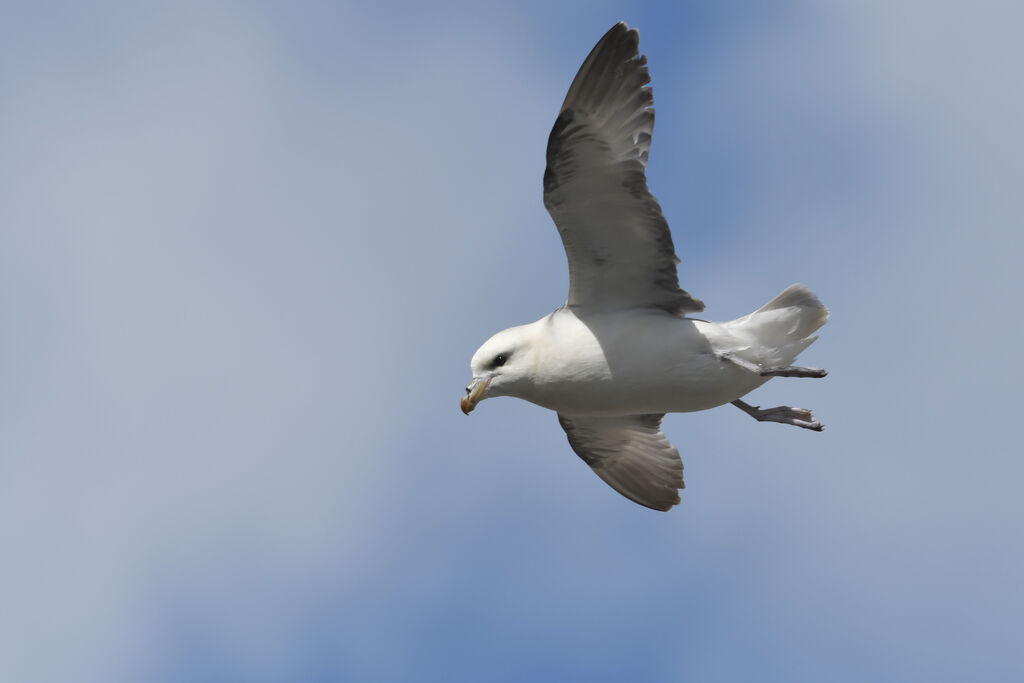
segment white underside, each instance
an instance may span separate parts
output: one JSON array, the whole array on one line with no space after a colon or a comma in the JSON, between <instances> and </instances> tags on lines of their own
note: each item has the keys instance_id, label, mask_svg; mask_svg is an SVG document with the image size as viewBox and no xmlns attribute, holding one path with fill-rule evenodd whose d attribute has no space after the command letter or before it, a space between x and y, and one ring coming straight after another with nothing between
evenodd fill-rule
<instances>
[{"instance_id":1,"label":"white underside","mask_svg":"<svg viewBox=\"0 0 1024 683\"><path fill-rule=\"evenodd\" d=\"M623 310L591 314L564 308L533 324L543 339L543 353L538 356L533 373L533 385L515 393L521 398L566 415L620 415L700 411L728 403L764 384L768 379L727 359L731 354L759 366L789 365L814 338L807 335L822 324L827 313L810 312L806 308L791 307L759 312L725 323L696 321L653 309ZM821 319L809 321L810 313Z\"/></svg>"}]
</instances>

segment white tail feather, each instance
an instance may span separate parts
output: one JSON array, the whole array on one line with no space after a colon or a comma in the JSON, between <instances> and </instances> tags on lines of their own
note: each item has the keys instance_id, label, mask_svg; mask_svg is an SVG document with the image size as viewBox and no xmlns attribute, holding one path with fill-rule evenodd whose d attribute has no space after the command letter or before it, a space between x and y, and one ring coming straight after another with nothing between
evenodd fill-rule
<instances>
[{"instance_id":1,"label":"white tail feather","mask_svg":"<svg viewBox=\"0 0 1024 683\"><path fill-rule=\"evenodd\" d=\"M826 322L830 312L809 289L800 284L794 284L756 311L726 324L732 333L747 340L751 345L750 350L755 352L757 362L773 365L787 365L792 363L801 352L818 338L811 335Z\"/></svg>"}]
</instances>

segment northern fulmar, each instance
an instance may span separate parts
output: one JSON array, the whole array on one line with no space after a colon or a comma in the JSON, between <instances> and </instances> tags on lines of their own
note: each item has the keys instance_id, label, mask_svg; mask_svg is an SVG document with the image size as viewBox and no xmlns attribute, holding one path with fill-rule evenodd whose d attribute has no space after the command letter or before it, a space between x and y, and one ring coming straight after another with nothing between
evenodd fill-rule
<instances>
[{"instance_id":1,"label":"northern fulmar","mask_svg":"<svg viewBox=\"0 0 1024 683\"><path fill-rule=\"evenodd\" d=\"M808 288L794 284L755 312L728 322L711 322L685 317L704 310L704 304L678 286L678 261L667 221L647 185L645 172L654 124L653 100L646 58L638 54L639 32L619 22L604 35L587 57L571 85L548 139L543 200L559 231L568 259L570 286L566 304L536 322L499 331L478 349L471 360L472 379L460 403L467 415L483 398L514 396L555 411L573 450L612 488L638 504L664 512L680 502L678 490L684 487L682 461L660 428L665 413L700 411L731 403L757 420L781 423L818 431L824 427L808 410L786 406L762 409L740 399L773 377L825 377L824 369L793 366L796 357L817 338L812 334L828 320L828 311Z\"/></svg>"}]
</instances>

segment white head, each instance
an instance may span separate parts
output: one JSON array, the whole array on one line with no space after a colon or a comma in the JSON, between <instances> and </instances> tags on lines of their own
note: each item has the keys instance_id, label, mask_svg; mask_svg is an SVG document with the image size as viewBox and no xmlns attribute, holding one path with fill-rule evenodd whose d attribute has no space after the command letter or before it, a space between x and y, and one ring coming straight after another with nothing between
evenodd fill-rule
<instances>
[{"instance_id":1,"label":"white head","mask_svg":"<svg viewBox=\"0 0 1024 683\"><path fill-rule=\"evenodd\" d=\"M494 396L525 396L534 383L533 374L536 363L533 325L524 325L506 329L494 335L477 350L471 361L472 381L466 389L466 393L461 402L462 411L468 415L482 399Z\"/></svg>"}]
</instances>

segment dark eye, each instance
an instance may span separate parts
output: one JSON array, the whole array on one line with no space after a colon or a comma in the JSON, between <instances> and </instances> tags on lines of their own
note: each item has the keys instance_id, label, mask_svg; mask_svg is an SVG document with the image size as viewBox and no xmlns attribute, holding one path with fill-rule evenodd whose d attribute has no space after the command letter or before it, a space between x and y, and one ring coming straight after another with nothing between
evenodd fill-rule
<instances>
[{"instance_id":1,"label":"dark eye","mask_svg":"<svg viewBox=\"0 0 1024 683\"><path fill-rule=\"evenodd\" d=\"M505 353L496 355L492 362L492 367L500 367L504 365L508 360L509 354Z\"/></svg>"}]
</instances>

